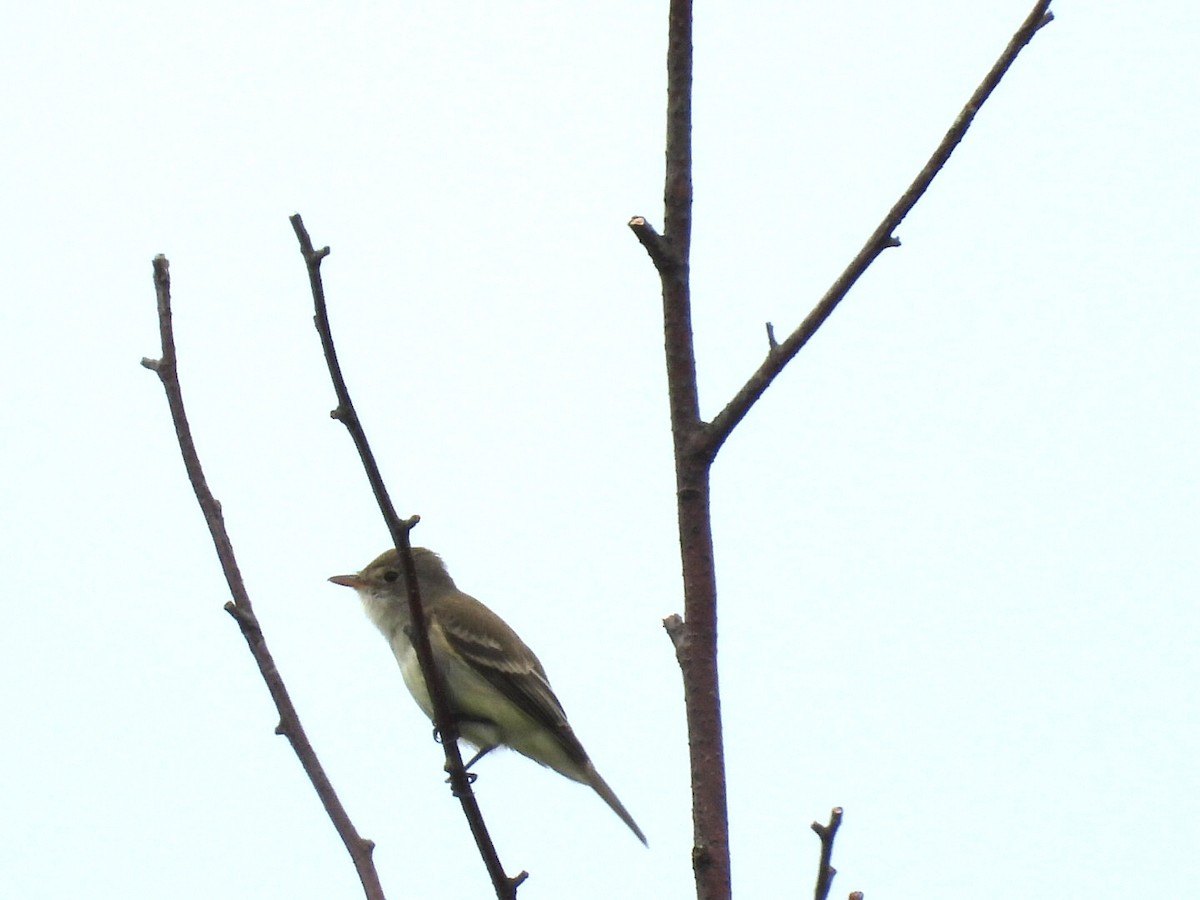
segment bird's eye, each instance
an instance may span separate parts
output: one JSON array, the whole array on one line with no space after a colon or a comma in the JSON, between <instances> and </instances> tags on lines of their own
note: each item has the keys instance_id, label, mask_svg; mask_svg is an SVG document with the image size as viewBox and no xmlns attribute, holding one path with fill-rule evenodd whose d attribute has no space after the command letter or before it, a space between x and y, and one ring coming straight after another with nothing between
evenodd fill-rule
<instances>
[{"instance_id":1,"label":"bird's eye","mask_svg":"<svg viewBox=\"0 0 1200 900\"><path fill-rule=\"evenodd\" d=\"M392 570L387 570L383 576L384 580L389 583L393 583L397 581L399 577L399 572Z\"/></svg>"}]
</instances>

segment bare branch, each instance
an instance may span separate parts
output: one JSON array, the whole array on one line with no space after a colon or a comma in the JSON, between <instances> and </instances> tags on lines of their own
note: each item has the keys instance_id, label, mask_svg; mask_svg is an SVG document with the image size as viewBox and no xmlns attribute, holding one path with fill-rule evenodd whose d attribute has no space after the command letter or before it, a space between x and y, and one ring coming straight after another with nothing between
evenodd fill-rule
<instances>
[{"instance_id":1,"label":"bare branch","mask_svg":"<svg viewBox=\"0 0 1200 900\"><path fill-rule=\"evenodd\" d=\"M514 900L518 886L529 876L525 871L510 879L505 873L470 785L471 779L465 769L458 746L458 729L452 714L444 681L434 661L411 553L410 532L419 520L419 515L402 521L396 514L340 369L329 323L320 269L321 262L330 252L328 246L316 251L299 214L290 217L304 257L315 306L314 322L318 331L338 402L330 416L344 423L355 444L377 502L405 569L407 594L413 625L412 641L434 710L434 720L443 748L452 792L459 800L498 897L502 900Z\"/></svg>"},{"instance_id":2,"label":"bare branch","mask_svg":"<svg viewBox=\"0 0 1200 900\"><path fill-rule=\"evenodd\" d=\"M221 506L208 487L190 431L178 378L173 334L168 260L160 254L153 262L162 352L160 360L143 359L141 365L157 373L164 388L186 470L209 529L233 600L224 607L238 624L280 715L276 733L287 737L352 859L368 900L383 900L384 894L372 861L373 841L360 837L350 820L306 735L280 674L268 649L238 567L230 538L224 524Z\"/></svg>"},{"instance_id":3,"label":"bare branch","mask_svg":"<svg viewBox=\"0 0 1200 900\"><path fill-rule=\"evenodd\" d=\"M894 231L923 195L965 135L974 117L1004 76L1021 51L1038 31L1054 18L1049 9L1051 0L1039 0L1013 37L995 64L974 92L926 164L872 234L862 249L792 334L776 347L771 347L764 361L722 411L715 417L706 433L709 454L713 456L774 379L823 324L861 276L886 248L900 246Z\"/></svg>"}]
</instances>

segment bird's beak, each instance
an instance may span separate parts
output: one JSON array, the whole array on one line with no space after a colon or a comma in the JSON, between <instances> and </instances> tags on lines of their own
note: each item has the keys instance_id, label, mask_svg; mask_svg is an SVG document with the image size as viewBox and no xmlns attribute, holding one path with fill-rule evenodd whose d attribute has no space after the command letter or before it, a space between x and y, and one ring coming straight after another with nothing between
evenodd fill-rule
<instances>
[{"instance_id":1,"label":"bird's beak","mask_svg":"<svg viewBox=\"0 0 1200 900\"><path fill-rule=\"evenodd\" d=\"M363 587L363 581L356 575L336 575L327 579L332 583L357 589Z\"/></svg>"}]
</instances>

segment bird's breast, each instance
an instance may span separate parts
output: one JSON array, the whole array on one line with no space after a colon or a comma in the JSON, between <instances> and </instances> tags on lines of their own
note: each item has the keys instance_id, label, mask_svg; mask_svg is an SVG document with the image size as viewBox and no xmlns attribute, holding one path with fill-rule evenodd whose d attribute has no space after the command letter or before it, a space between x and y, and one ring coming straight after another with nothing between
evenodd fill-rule
<instances>
[{"instance_id":1,"label":"bird's breast","mask_svg":"<svg viewBox=\"0 0 1200 900\"><path fill-rule=\"evenodd\" d=\"M393 651L399 665L405 685L423 712L432 720L433 716L433 710L427 686L422 673L416 651L411 642L401 635L392 641Z\"/></svg>"}]
</instances>

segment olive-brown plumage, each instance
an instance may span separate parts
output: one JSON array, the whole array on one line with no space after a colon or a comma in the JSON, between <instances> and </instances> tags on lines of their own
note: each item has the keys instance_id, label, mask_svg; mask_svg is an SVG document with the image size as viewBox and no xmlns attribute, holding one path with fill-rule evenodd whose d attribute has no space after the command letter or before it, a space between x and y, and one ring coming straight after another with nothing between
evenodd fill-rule
<instances>
[{"instance_id":1,"label":"olive-brown plumage","mask_svg":"<svg viewBox=\"0 0 1200 900\"><path fill-rule=\"evenodd\" d=\"M647 838L597 771L573 731L539 660L507 623L480 602L458 589L439 556L426 548L412 548L415 571L427 619L434 658L445 679L450 703L462 737L480 750L475 759L499 745L509 747L575 781L591 786L644 844ZM411 619L397 550L388 549L356 575L333 576L329 581L356 589L368 615L390 643L407 687L420 707L432 720L432 704L409 636Z\"/></svg>"}]
</instances>

